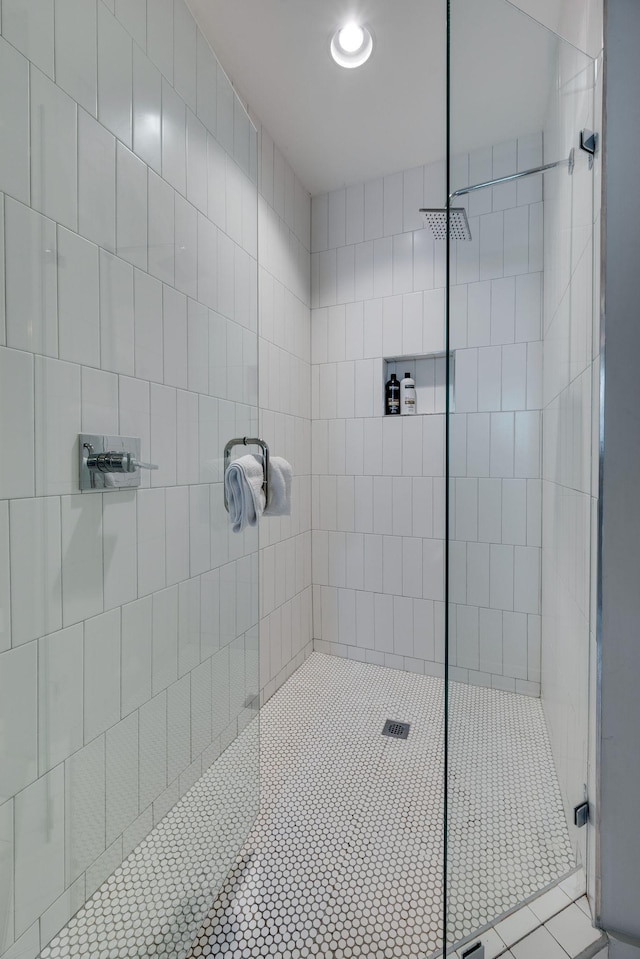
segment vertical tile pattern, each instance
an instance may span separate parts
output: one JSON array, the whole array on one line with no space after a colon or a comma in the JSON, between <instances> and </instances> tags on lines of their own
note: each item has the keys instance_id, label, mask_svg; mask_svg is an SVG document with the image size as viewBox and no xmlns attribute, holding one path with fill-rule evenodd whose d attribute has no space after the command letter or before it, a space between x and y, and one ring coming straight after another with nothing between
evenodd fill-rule
<instances>
[{"instance_id":1,"label":"vertical tile pattern","mask_svg":"<svg viewBox=\"0 0 640 959\"><path fill-rule=\"evenodd\" d=\"M115 252L115 216L116 206L115 149L115 138L102 126L83 110L79 108L78 115L78 222L79 233L110 252Z\"/></svg>"},{"instance_id":2,"label":"vertical tile pattern","mask_svg":"<svg viewBox=\"0 0 640 959\"><path fill-rule=\"evenodd\" d=\"M65 887L65 832L64 821L65 811L64 766L58 765L18 794L15 800L15 937L21 936L37 918L43 910L63 892Z\"/></svg>"},{"instance_id":3,"label":"vertical tile pattern","mask_svg":"<svg viewBox=\"0 0 640 959\"><path fill-rule=\"evenodd\" d=\"M436 241L415 214L425 195L437 190L442 171L435 166L409 170L312 200L312 402L314 636L317 649L441 676L443 667L444 405L445 361L428 357L444 350L444 243ZM459 242L453 252L450 331L455 352L453 409L451 424L451 592L455 605L451 620L450 662L460 680L539 695L540 653L533 639L540 620L540 452L541 365L541 264L531 258L531 220L541 217L540 195L512 190L475 196L471 215L472 242ZM407 370L417 379L418 417L382 418L384 380L394 371L400 379ZM476 181L500 175L517 157L518 143L514 141L458 159L457 168L466 184L470 167ZM521 141L523 159L534 149L539 136ZM503 627L503 617L522 615L517 630ZM377 610L372 630L371 609Z\"/></svg>"},{"instance_id":4,"label":"vertical tile pattern","mask_svg":"<svg viewBox=\"0 0 640 959\"><path fill-rule=\"evenodd\" d=\"M58 234L58 329L60 358L93 367L100 367L99 295L98 248L70 231L59 227Z\"/></svg>"},{"instance_id":5,"label":"vertical tile pattern","mask_svg":"<svg viewBox=\"0 0 640 959\"><path fill-rule=\"evenodd\" d=\"M138 816L138 727L137 715L133 712L127 719L115 725L106 733L106 842L110 845Z\"/></svg>"},{"instance_id":6,"label":"vertical tile pattern","mask_svg":"<svg viewBox=\"0 0 640 959\"><path fill-rule=\"evenodd\" d=\"M4 36L34 64L48 76L53 78L54 66L54 46L53 27L54 5L53 0L46 0L42 5L35 0L4 0L2 12L3 18L2 30Z\"/></svg>"},{"instance_id":7,"label":"vertical tile pattern","mask_svg":"<svg viewBox=\"0 0 640 959\"><path fill-rule=\"evenodd\" d=\"M0 465L0 495L4 498L34 495L35 487L34 438L35 434L33 388L34 380L33 357L28 353L0 347L0 433L5 454Z\"/></svg>"},{"instance_id":8,"label":"vertical tile pattern","mask_svg":"<svg viewBox=\"0 0 640 959\"><path fill-rule=\"evenodd\" d=\"M0 103L4 145L0 155L0 721L0 955L35 955L248 724L262 688L269 694L307 653L311 638L309 354L310 200L280 155L281 207L262 206L260 230L271 301L270 347L281 361L272 371L290 384L258 425L258 135L183 0L3 0L0 22ZM257 670L259 543L255 533L230 538L221 496L220 443L238 431L252 435L263 427L273 448L295 463L294 517L274 520L264 548L278 549L278 605L288 609L289 642L284 659L262 678ZM158 461L159 471L143 474L140 490L80 494L78 486L79 431L141 437L143 461ZM248 816L224 849L215 830L201 843L204 856L218 863L205 897L212 897L244 837ZM218 303L218 267L225 269L224 302ZM256 792L248 782L247 803L254 810ZM220 576L229 589L220 602Z\"/></svg>"},{"instance_id":9,"label":"vertical tile pattern","mask_svg":"<svg viewBox=\"0 0 640 959\"><path fill-rule=\"evenodd\" d=\"M134 43L133 54L133 151L151 168L160 174L161 168L161 74L148 57Z\"/></svg>"},{"instance_id":10,"label":"vertical tile pattern","mask_svg":"<svg viewBox=\"0 0 640 959\"><path fill-rule=\"evenodd\" d=\"M28 204L30 196L30 176L28 159L29 141L29 62L5 38L0 38L0 108L6 128L6 142L0 158L0 189L19 200Z\"/></svg>"},{"instance_id":11,"label":"vertical tile pattern","mask_svg":"<svg viewBox=\"0 0 640 959\"><path fill-rule=\"evenodd\" d=\"M77 104L49 79L32 66L30 72L31 162L31 205L40 212L73 230L77 229Z\"/></svg>"},{"instance_id":12,"label":"vertical tile pattern","mask_svg":"<svg viewBox=\"0 0 640 959\"><path fill-rule=\"evenodd\" d=\"M9 505L6 501L0 504L0 547L0 652L10 648L12 640L11 620L10 571L9 520Z\"/></svg>"},{"instance_id":13,"label":"vertical tile pattern","mask_svg":"<svg viewBox=\"0 0 640 959\"><path fill-rule=\"evenodd\" d=\"M77 481L79 456L77 438L81 422L81 368L77 365L45 357L35 356L35 490L37 495L59 495L77 489Z\"/></svg>"},{"instance_id":14,"label":"vertical tile pattern","mask_svg":"<svg viewBox=\"0 0 640 959\"><path fill-rule=\"evenodd\" d=\"M147 168L141 160L118 141L116 145L116 245L118 256L141 269L146 271L148 262L147 204L146 200Z\"/></svg>"},{"instance_id":15,"label":"vertical tile pattern","mask_svg":"<svg viewBox=\"0 0 640 959\"><path fill-rule=\"evenodd\" d=\"M0 803L0 889L2 889L5 908L2 925L0 929L0 948L5 949L7 943L12 942L14 938L13 895L11 887L13 883L14 853L13 818L13 802Z\"/></svg>"},{"instance_id":16,"label":"vertical tile pattern","mask_svg":"<svg viewBox=\"0 0 640 959\"><path fill-rule=\"evenodd\" d=\"M43 638L38 644L39 688L39 768L41 773L52 768L75 752L83 743L82 725L84 700L83 689L83 626L79 624Z\"/></svg>"},{"instance_id":17,"label":"vertical tile pattern","mask_svg":"<svg viewBox=\"0 0 640 959\"><path fill-rule=\"evenodd\" d=\"M84 684L85 703L84 712L84 734L85 742L89 742L97 738L101 733L114 725L120 719L120 627L121 617L120 610L116 609L85 621L84 628L84 663L85 667Z\"/></svg>"},{"instance_id":18,"label":"vertical tile pattern","mask_svg":"<svg viewBox=\"0 0 640 959\"><path fill-rule=\"evenodd\" d=\"M37 653L36 644L29 644L23 647L3 652L0 657L2 668L0 679L2 694L1 704L3 727L7 731L3 737L0 761L3 771L0 801L4 802L37 778L38 763L37 710Z\"/></svg>"},{"instance_id":19,"label":"vertical tile pattern","mask_svg":"<svg viewBox=\"0 0 640 959\"><path fill-rule=\"evenodd\" d=\"M86 497L75 495L61 498L62 540L63 624L67 625L86 619L102 611L103 605L102 526L102 509L101 496Z\"/></svg>"},{"instance_id":20,"label":"vertical tile pattern","mask_svg":"<svg viewBox=\"0 0 640 959\"><path fill-rule=\"evenodd\" d=\"M79 876L98 858L105 848L105 783L104 738L100 737L71 756L65 763L65 822L67 838L66 869L67 881L73 881Z\"/></svg>"},{"instance_id":21,"label":"vertical tile pattern","mask_svg":"<svg viewBox=\"0 0 640 959\"><path fill-rule=\"evenodd\" d=\"M13 500L10 505L11 528L10 541L11 591L12 618L10 623L14 646L36 639L44 634L56 631L62 624L62 598L60 568L61 534L59 501L55 498Z\"/></svg>"},{"instance_id":22,"label":"vertical tile pattern","mask_svg":"<svg viewBox=\"0 0 640 959\"><path fill-rule=\"evenodd\" d=\"M57 245L55 223L7 196L5 204L6 249L5 254L6 296L6 339L8 347L51 356L58 356L57 305Z\"/></svg>"},{"instance_id":23,"label":"vertical tile pattern","mask_svg":"<svg viewBox=\"0 0 640 959\"><path fill-rule=\"evenodd\" d=\"M56 83L82 107L95 117L97 112L97 49L95 40L97 28L97 4L85 3L80 0L55 0L55 65Z\"/></svg>"},{"instance_id":24,"label":"vertical tile pattern","mask_svg":"<svg viewBox=\"0 0 640 959\"><path fill-rule=\"evenodd\" d=\"M123 718L151 699L152 616L152 597L147 597L122 607L121 633L122 641L121 714Z\"/></svg>"},{"instance_id":25,"label":"vertical tile pattern","mask_svg":"<svg viewBox=\"0 0 640 959\"><path fill-rule=\"evenodd\" d=\"M98 120L125 144L130 147L132 143L132 40L127 31L107 9L104 4L98 3Z\"/></svg>"},{"instance_id":26,"label":"vertical tile pattern","mask_svg":"<svg viewBox=\"0 0 640 959\"><path fill-rule=\"evenodd\" d=\"M311 206L308 196L264 127L260 131L261 176L258 209L258 281L260 320L259 341L259 432L274 450L278 449L293 465L292 515L263 523L260 532L260 689L264 703L305 657L312 636L311 555L312 548L311 375L311 282L310 278ZM234 390L239 376L255 376L246 363L244 342L231 334L225 341ZM220 641L229 633L230 625L224 578L220 585L221 600ZM345 204L340 199L332 213L332 230L345 236ZM258 572L239 570L237 581L238 596L246 595ZM239 299L238 262L235 258L236 281L232 299L238 322L247 306ZM221 438L230 433L221 403L219 423ZM224 705L213 719L213 735L220 726L225 711ZM255 225L245 213L243 230L255 235ZM210 392L219 395L220 383L216 373L216 383L210 382ZM214 627L206 637L207 642L218 642ZM213 674L214 698L220 685L219 677ZM209 342L213 345L219 334L214 326ZM234 324L226 323L230 333ZM242 199L244 211L247 194ZM239 612L245 603L238 602Z\"/></svg>"}]
</instances>

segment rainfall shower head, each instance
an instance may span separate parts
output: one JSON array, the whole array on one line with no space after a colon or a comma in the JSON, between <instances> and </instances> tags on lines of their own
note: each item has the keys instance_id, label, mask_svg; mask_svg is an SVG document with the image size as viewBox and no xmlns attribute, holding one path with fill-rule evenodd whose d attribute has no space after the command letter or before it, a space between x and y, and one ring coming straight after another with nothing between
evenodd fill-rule
<instances>
[{"instance_id":1,"label":"rainfall shower head","mask_svg":"<svg viewBox=\"0 0 640 959\"><path fill-rule=\"evenodd\" d=\"M468 241L472 239L466 212L463 207L449 208L449 217L450 235L452 239ZM447 238L447 210L443 208L423 209L419 211L424 214L435 238L443 240Z\"/></svg>"},{"instance_id":2,"label":"rainfall shower head","mask_svg":"<svg viewBox=\"0 0 640 959\"><path fill-rule=\"evenodd\" d=\"M470 241L472 238L465 208L448 206L450 208L421 208L419 212L424 213L435 239L447 240L447 220L449 220L449 234L452 239ZM544 172L565 165L566 165L571 176L575 165L575 149L572 148L567 159L552 162L536 167L461 188L450 194L448 200L449 204L457 198L484 189ZM581 131L580 145L589 155L590 169L593 162L593 156L597 148L597 138L589 130Z\"/></svg>"}]
</instances>

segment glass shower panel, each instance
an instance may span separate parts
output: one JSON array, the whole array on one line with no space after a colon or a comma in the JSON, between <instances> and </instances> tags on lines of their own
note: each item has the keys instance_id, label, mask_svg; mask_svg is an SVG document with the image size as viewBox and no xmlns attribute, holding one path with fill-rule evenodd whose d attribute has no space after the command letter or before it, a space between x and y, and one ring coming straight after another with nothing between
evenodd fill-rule
<instances>
[{"instance_id":1,"label":"glass shower panel","mask_svg":"<svg viewBox=\"0 0 640 959\"><path fill-rule=\"evenodd\" d=\"M257 132L183 1L174 0L169 19L159 5L57 3L45 17L37 4L15 2L3 10L0 41L0 122L5 142L0 160L0 913L0 957L186 956L246 837L259 806L258 536L255 528L233 535L223 503L222 453L228 438L257 434ZM158 468L127 473L115 456L99 459L100 452L131 455Z\"/></svg>"},{"instance_id":2,"label":"glass shower panel","mask_svg":"<svg viewBox=\"0 0 640 959\"><path fill-rule=\"evenodd\" d=\"M450 6L450 207L465 210L469 238L449 240L449 346L455 357L455 386L449 420L448 707L446 914L448 945L461 942L585 862L585 832L574 827L573 808L585 799L588 688L592 279L592 178L588 154L580 149L580 130L593 127L593 61L504 0L453 0ZM508 178L553 163L548 172ZM466 229L462 213L453 217Z\"/></svg>"}]
</instances>

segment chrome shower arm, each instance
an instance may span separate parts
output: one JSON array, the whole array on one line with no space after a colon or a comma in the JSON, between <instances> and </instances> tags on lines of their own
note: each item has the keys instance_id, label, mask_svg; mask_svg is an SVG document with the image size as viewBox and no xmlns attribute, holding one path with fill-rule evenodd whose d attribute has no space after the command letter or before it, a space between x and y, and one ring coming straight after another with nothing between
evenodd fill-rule
<instances>
[{"instance_id":1,"label":"chrome shower arm","mask_svg":"<svg viewBox=\"0 0 640 959\"><path fill-rule=\"evenodd\" d=\"M572 147L568 158L539 166L534 168L462 188L451 193L449 197L450 202L456 198L478 190L494 186L544 172L563 165L567 165L570 175L573 171L575 160L575 152Z\"/></svg>"}]
</instances>

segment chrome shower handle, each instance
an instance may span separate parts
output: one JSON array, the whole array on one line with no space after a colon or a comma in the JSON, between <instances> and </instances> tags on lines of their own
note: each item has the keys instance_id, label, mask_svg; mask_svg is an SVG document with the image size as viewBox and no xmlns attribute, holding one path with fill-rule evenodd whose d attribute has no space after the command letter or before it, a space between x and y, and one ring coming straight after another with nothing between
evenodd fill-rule
<instances>
[{"instance_id":1,"label":"chrome shower handle","mask_svg":"<svg viewBox=\"0 0 640 959\"><path fill-rule=\"evenodd\" d=\"M144 463L137 460L134 455L128 452L108 451L100 453L96 453L85 443L87 450L86 467L91 471L96 471L102 473L135 473L138 469L159 470L158 464Z\"/></svg>"}]
</instances>

